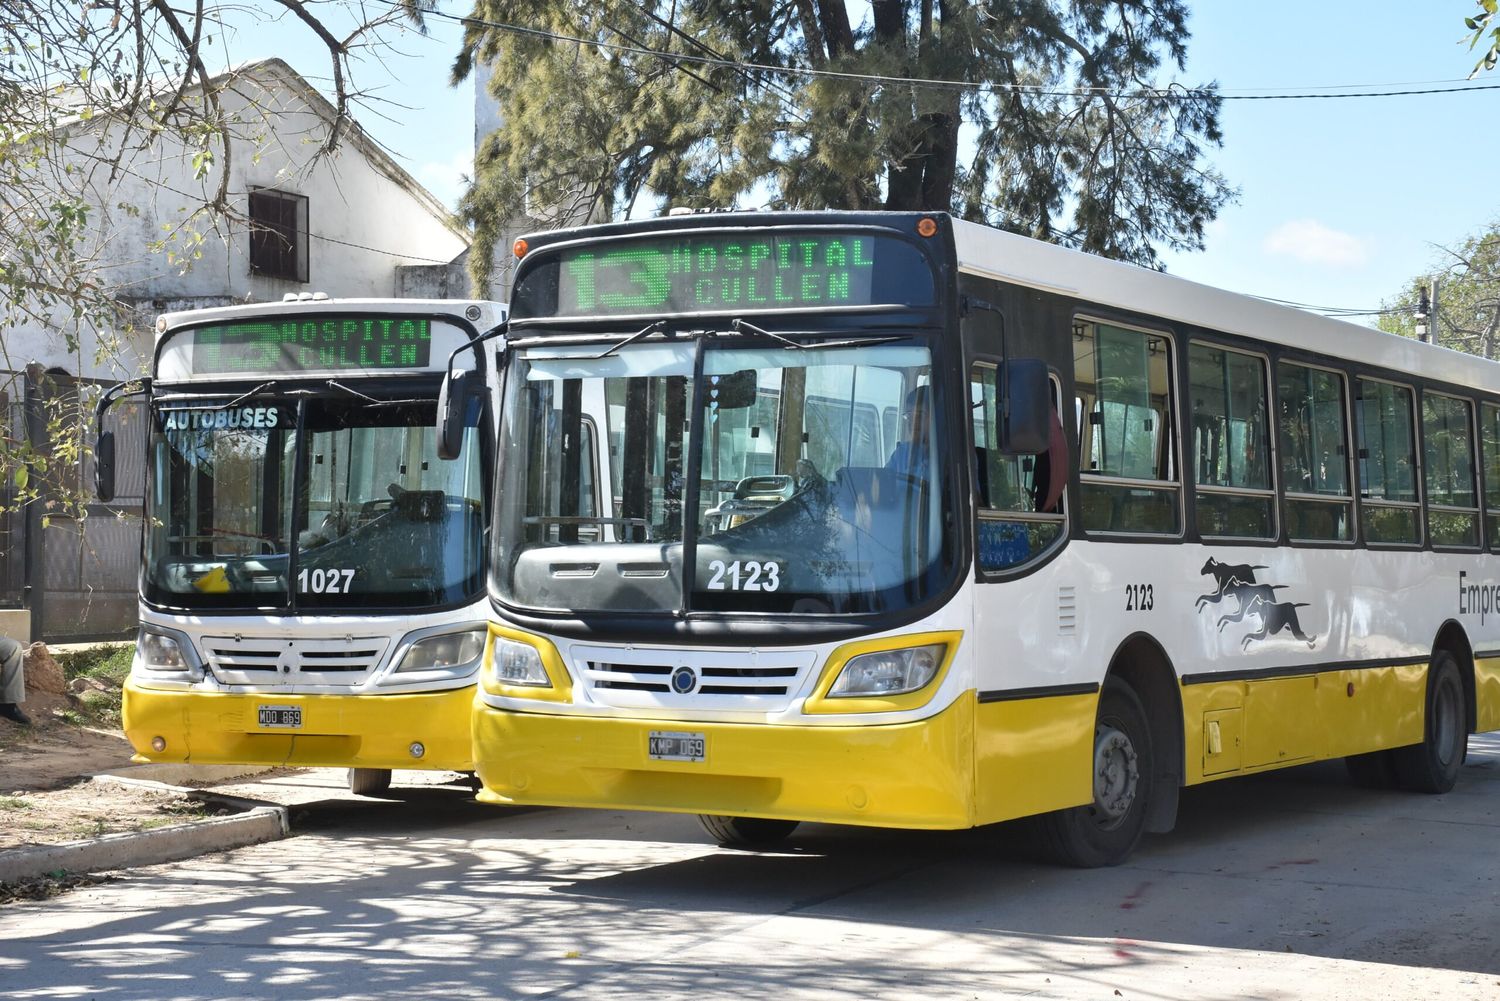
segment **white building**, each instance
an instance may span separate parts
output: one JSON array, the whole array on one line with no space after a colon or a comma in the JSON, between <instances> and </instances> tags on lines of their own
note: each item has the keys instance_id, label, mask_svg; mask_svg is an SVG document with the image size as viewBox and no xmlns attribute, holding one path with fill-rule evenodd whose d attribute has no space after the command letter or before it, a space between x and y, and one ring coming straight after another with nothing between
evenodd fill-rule
<instances>
[{"instance_id":1,"label":"white building","mask_svg":"<svg viewBox=\"0 0 1500 1001\"><path fill-rule=\"evenodd\" d=\"M215 146L215 161L203 177L196 176L193 148L171 135L140 146L141 132L105 115L67 125L67 158L77 168L61 177L91 207L82 251L126 308L116 330L84 329L70 350L67 318L27 323L0 333L0 430L16 439L29 434L23 414L29 401L33 415L30 437L36 440L38 403L74 392L75 384L109 384L148 371L155 314L199 306L277 300L287 293L322 291L338 297L437 296L466 294L461 260L470 240L447 209L353 123L346 123L336 150L319 155L336 115L335 107L285 62L273 58L230 71L212 81L233 121L227 155ZM140 508L127 491L141 489L140 475L122 472L121 499L80 525L49 511L50 528L42 529L40 511L28 518L0 513L0 606L44 605L46 622L31 625L35 635L80 637L110 634L134 621L139 525L109 515ZM228 212L194 217L194 210L211 201L227 171ZM14 507L2 483L0 510ZM132 454L124 439L120 455Z\"/></svg>"}]
</instances>

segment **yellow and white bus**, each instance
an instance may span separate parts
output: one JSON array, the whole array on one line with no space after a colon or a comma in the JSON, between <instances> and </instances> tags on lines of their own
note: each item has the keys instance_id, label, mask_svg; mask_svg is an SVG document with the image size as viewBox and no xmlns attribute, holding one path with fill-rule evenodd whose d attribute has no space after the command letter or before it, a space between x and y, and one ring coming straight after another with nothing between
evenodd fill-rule
<instances>
[{"instance_id":1,"label":"yellow and white bus","mask_svg":"<svg viewBox=\"0 0 1500 1001\"><path fill-rule=\"evenodd\" d=\"M152 379L107 393L99 412L127 393L145 394L149 407L139 641L124 695L124 728L139 761L348 766L352 790L371 794L388 787L392 768L472 770L469 721L488 614L484 575L493 462L494 412L477 383L495 378L479 347L463 347L504 321L504 306L478 301L331 299L318 293L275 303L174 312L159 317ZM440 462L434 428L443 371L456 361L475 391L453 409L459 462ZM113 494L114 441L101 431L98 457L100 495Z\"/></svg>"},{"instance_id":2,"label":"yellow and white bus","mask_svg":"<svg viewBox=\"0 0 1500 1001\"><path fill-rule=\"evenodd\" d=\"M1121 862L1145 832L1171 829L1181 786L1339 756L1361 782L1442 793L1454 784L1470 733L1500 725L1500 365L931 214L698 214L550 233L521 240L503 362L500 451L528 457L500 470L490 574L494 613L473 728L484 801L693 812L721 843L773 843L804 821L952 830L1030 816L1057 858L1079 866Z\"/></svg>"}]
</instances>

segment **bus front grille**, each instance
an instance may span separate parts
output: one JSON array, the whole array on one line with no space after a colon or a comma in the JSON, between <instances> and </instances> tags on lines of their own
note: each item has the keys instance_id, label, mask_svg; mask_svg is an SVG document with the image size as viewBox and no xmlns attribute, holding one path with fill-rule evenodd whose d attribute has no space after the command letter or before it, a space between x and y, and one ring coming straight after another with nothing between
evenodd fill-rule
<instances>
[{"instance_id":1,"label":"bus front grille","mask_svg":"<svg viewBox=\"0 0 1500 1001\"><path fill-rule=\"evenodd\" d=\"M355 686L371 678L381 664L390 642L387 637L336 637L277 638L230 636L205 636L199 641L206 665L220 683L228 685L264 685L331 684Z\"/></svg>"},{"instance_id":2,"label":"bus front grille","mask_svg":"<svg viewBox=\"0 0 1500 1001\"><path fill-rule=\"evenodd\" d=\"M592 701L604 705L639 708L777 711L799 694L816 662L811 651L791 650L696 651L575 647L572 652L580 675Z\"/></svg>"}]
</instances>

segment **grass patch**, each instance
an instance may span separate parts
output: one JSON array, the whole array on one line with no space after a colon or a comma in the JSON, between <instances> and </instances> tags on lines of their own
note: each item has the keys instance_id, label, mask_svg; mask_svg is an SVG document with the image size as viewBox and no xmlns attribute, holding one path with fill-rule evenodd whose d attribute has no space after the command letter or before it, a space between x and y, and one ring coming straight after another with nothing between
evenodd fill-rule
<instances>
[{"instance_id":1,"label":"grass patch","mask_svg":"<svg viewBox=\"0 0 1500 1001\"><path fill-rule=\"evenodd\" d=\"M84 679L88 684L72 696L73 706L57 713L58 717L71 725L116 728L121 725L121 689L129 673L135 647L133 643L108 643L55 655L70 686L78 679Z\"/></svg>"},{"instance_id":2,"label":"grass patch","mask_svg":"<svg viewBox=\"0 0 1500 1001\"><path fill-rule=\"evenodd\" d=\"M112 684L117 687L122 685L129 672L135 648L133 643L126 642L95 645L85 649L56 654L55 658L63 670L65 678L70 681L76 678L90 678Z\"/></svg>"},{"instance_id":3,"label":"grass patch","mask_svg":"<svg viewBox=\"0 0 1500 1001\"><path fill-rule=\"evenodd\" d=\"M24 799L19 797L4 796L0 796L0 810L6 810L15 811L32 809L32 805Z\"/></svg>"}]
</instances>

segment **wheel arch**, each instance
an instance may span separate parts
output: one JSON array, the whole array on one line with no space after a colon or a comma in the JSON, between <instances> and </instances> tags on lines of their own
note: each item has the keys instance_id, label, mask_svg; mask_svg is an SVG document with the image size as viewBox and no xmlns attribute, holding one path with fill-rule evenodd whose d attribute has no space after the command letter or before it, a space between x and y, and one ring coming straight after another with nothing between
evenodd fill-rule
<instances>
[{"instance_id":1,"label":"wheel arch","mask_svg":"<svg viewBox=\"0 0 1500 1001\"><path fill-rule=\"evenodd\" d=\"M1477 715L1475 665L1472 645L1462 624L1450 618L1439 629L1433 644L1433 654L1441 650L1449 653L1457 660L1465 699L1465 723L1468 733L1476 733Z\"/></svg>"},{"instance_id":2,"label":"wheel arch","mask_svg":"<svg viewBox=\"0 0 1500 1001\"><path fill-rule=\"evenodd\" d=\"M1185 743L1180 681L1170 659L1158 641L1148 634L1139 632L1124 639L1112 657L1105 681L1115 677L1129 684L1139 697L1146 711L1154 754L1155 794L1146 820L1146 830L1155 833L1169 832L1175 824L1179 793L1185 779Z\"/></svg>"}]
</instances>

